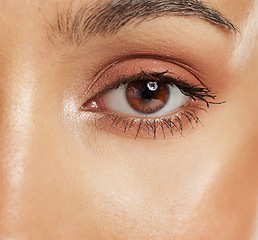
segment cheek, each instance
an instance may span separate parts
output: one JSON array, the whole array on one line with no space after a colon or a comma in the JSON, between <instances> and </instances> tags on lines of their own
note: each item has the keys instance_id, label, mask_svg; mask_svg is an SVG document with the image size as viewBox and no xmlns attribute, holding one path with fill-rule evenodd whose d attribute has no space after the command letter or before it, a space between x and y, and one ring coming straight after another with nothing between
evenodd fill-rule
<instances>
[{"instance_id":1,"label":"cheek","mask_svg":"<svg viewBox=\"0 0 258 240\"><path fill-rule=\"evenodd\" d=\"M226 146L214 146L200 142L190 148L191 141L185 145L185 140L177 139L177 143L169 142L169 144L159 143L159 151L154 151L156 143L143 144L130 141L121 143L120 139L112 138L108 141L104 138L105 146L96 145L97 153L93 154L88 152L88 163L86 167L82 162L77 174L82 192L75 194L79 197L74 199L75 205L82 206L81 217L85 223L89 221L94 233L100 233L107 237L119 239L128 239L136 237L140 239L182 239L187 237L194 239L214 239L218 240L231 239L246 239L254 217L255 200L254 191L257 182L255 156L248 141L234 142ZM189 148L188 157L181 153L182 148ZM230 149L239 149L234 152ZM197 146L202 145L202 150ZM79 155L77 159L83 159Z\"/></svg>"},{"instance_id":2,"label":"cheek","mask_svg":"<svg viewBox=\"0 0 258 240\"><path fill-rule=\"evenodd\" d=\"M257 154L255 154L254 147L250 145L251 138L247 141L243 141L239 144L231 144L227 145L227 149L222 150L220 153L220 158L216 160L220 161L220 166L217 170L211 182L206 189L202 199L194 211L190 218L191 220L188 231L189 229L197 235L201 232L204 237L201 239L207 239L209 235L214 239L235 239L237 240L250 239L250 230L255 220L255 212L257 201L257 184L258 180L257 173L258 165L256 159ZM204 231L201 229L207 229Z\"/></svg>"}]
</instances>

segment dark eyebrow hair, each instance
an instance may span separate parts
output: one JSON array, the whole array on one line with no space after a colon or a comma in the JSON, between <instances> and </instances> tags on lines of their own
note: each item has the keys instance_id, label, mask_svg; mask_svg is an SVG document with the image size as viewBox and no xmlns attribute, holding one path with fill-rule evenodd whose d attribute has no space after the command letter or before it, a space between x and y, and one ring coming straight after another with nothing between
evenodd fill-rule
<instances>
[{"instance_id":1,"label":"dark eyebrow hair","mask_svg":"<svg viewBox=\"0 0 258 240\"><path fill-rule=\"evenodd\" d=\"M200 0L111 0L106 2L100 1L90 6L86 4L82 6L76 11L74 11L72 2L67 11L62 13L58 12L57 23L57 28L60 34L65 34L72 43L76 42L80 44L83 41L93 36L99 35L103 36L115 34L126 25L130 24L134 24L137 26L144 21L149 20L168 15L181 16L190 16L200 18L205 20L212 24L228 30L232 32L237 32L238 28L228 19L222 15L219 11L210 7Z\"/></svg>"}]
</instances>

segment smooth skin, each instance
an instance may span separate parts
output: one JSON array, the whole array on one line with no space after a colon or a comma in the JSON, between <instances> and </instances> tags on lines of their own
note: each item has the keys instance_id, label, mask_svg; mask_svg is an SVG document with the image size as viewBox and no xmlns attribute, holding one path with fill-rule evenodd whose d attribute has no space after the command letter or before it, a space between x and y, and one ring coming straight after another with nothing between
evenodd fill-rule
<instances>
[{"instance_id":1,"label":"smooth skin","mask_svg":"<svg viewBox=\"0 0 258 240\"><path fill-rule=\"evenodd\" d=\"M256 240L258 196L258 103L257 99L258 83L258 49L257 32L258 0L206 0L208 4L217 9L238 26L241 33L232 34L198 18L168 16L142 23L136 27L129 25L115 35L106 37L96 36L83 45L79 46L67 43L65 38L55 32L57 9L67 9L71 1L61 0L0 0L0 177L0 240L12 240L75 239L80 240L111 239L236 240ZM172 59L182 59L191 63L208 87L217 93L218 100L227 102L198 113L202 123L192 129L189 123L185 128L183 137L178 134L154 140L146 138L143 133L135 140L133 136L124 134L119 127L112 131L106 126L95 128L88 114L79 110L92 93L83 94L92 83L92 77L114 59L122 59L124 55L147 55L162 55ZM83 1L74 0L74 9ZM92 0L82 0L90 4Z\"/></svg>"}]
</instances>

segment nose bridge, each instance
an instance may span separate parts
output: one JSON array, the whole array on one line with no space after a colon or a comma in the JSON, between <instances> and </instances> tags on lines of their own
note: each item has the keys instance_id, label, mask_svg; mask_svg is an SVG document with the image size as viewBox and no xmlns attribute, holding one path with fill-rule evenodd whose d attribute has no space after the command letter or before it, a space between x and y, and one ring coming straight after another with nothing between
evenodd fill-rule
<instances>
[{"instance_id":1,"label":"nose bridge","mask_svg":"<svg viewBox=\"0 0 258 240\"><path fill-rule=\"evenodd\" d=\"M16 221L18 216L21 217L21 209L19 209L19 201L23 191L23 183L26 166L29 159L29 152L32 146L35 126L34 125L33 115L35 81L33 71L27 71L23 63L20 62L20 57L17 61L12 61L5 74L0 77L1 84L0 107L1 116L0 114L0 228L6 225L5 227L12 227L12 221Z\"/></svg>"},{"instance_id":2,"label":"nose bridge","mask_svg":"<svg viewBox=\"0 0 258 240\"><path fill-rule=\"evenodd\" d=\"M28 167L29 153L32 146L34 130L33 117L34 100L35 98L34 91L36 83L35 71L33 71L33 59L29 58L33 46L27 41L24 45L24 41L28 36L23 34L25 29L21 28L23 20L21 16L23 14L18 11L22 7L14 9L9 6L6 1L0 1L0 94L0 239L7 239L11 237L17 237L12 235L14 229L19 229L18 222L23 220L23 206L20 204L21 198L24 194L24 177ZM15 24L10 17L16 16L19 15L20 25Z\"/></svg>"},{"instance_id":3,"label":"nose bridge","mask_svg":"<svg viewBox=\"0 0 258 240\"><path fill-rule=\"evenodd\" d=\"M32 136L34 126L33 121L33 109L35 105L35 92L37 81L34 58L35 54L35 40L30 35L35 24L37 24L36 19L32 13L31 18L31 22L27 20L28 16L24 13L29 9L17 5L18 9L13 8L14 4L9 5L5 0L5 3L2 10L0 7L1 15L5 16L0 19L0 23L3 27L0 30L1 35L0 36L0 87L1 91L0 98L0 109L1 113L0 118L0 155L2 155L0 163L0 167L6 163L7 161L10 165L13 160L16 164L20 161L14 160L16 159L23 158L27 151L28 145ZM15 15L20 23L19 25L9 17Z\"/></svg>"},{"instance_id":4,"label":"nose bridge","mask_svg":"<svg viewBox=\"0 0 258 240\"><path fill-rule=\"evenodd\" d=\"M37 79L33 64L33 59L28 58L27 49L15 49L7 55L8 63L4 65L3 74L0 74L0 85L1 89L0 100L0 109L1 113L0 120L0 127L1 131L0 134L2 141L0 147L0 151L7 152L14 147L18 150L23 150L27 142L27 139L31 137L31 133L33 130L33 108L35 104L35 91L37 83ZM21 52L25 52L25 55Z\"/></svg>"},{"instance_id":5,"label":"nose bridge","mask_svg":"<svg viewBox=\"0 0 258 240\"><path fill-rule=\"evenodd\" d=\"M35 167L34 164L37 160L37 152L40 148L36 137L39 131L39 127L37 128L38 113L37 106L38 98L40 73L37 71L36 62L37 50L36 46L38 43L33 39L29 37L29 33L24 33L26 29L9 27L10 23L6 28L1 29L0 32L5 34L0 34L0 130L0 239L2 239L1 233L12 233L14 229L18 229L22 224L24 216L24 207L28 198L26 194L32 186L27 184L29 180L29 175L30 169ZM28 32L31 27L30 24L26 26Z\"/></svg>"},{"instance_id":6,"label":"nose bridge","mask_svg":"<svg viewBox=\"0 0 258 240\"><path fill-rule=\"evenodd\" d=\"M3 13L0 5L0 26L4 26L0 30L0 240L5 239L24 239L14 234L26 234L23 228L30 225L33 221L38 221L36 208L39 204L41 209L50 209L47 211L43 210L43 214L50 214L53 210L50 203L42 203L43 196L53 196L53 192L57 192L49 173L51 169L55 169L60 166L55 161L51 161L52 158L57 158L56 150L53 143L49 139L56 140L52 130L56 125L57 120L56 111L56 105L49 105L45 104L45 100L52 101L56 97L53 84L46 84L48 79L44 79L43 70L44 66L48 66L47 58L45 54L45 50L39 50L39 46L43 45L45 39L32 34L33 30L37 29L41 22L34 16L23 15L26 20L22 19L23 12L16 11L22 22L21 26L11 20L12 15ZM2 13L9 16L7 26L1 17ZM53 125L53 118L56 122ZM12 28L12 24L17 25ZM49 146L53 148L50 151ZM44 189L47 184L47 190Z\"/></svg>"},{"instance_id":7,"label":"nose bridge","mask_svg":"<svg viewBox=\"0 0 258 240\"><path fill-rule=\"evenodd\" d=\"M54 161L60 154L52 145L56 146L52 141L56 141L55 136L52 131L57 125L55 121L57 118L55 114L48 114L49 111L56 111L55 107L44 104L45 100L51 101L56 97L47 91L53 87L47 88L42 80L44 80L33 58L33 53L29 54L25 49L25 53L19 53L19 58L11 57L8 65L3 73L0 72L0 87L2 94L0 94L0 201L0 240L5 239L24 239L20 237L29 236L26 229L32 224L41 224L37 216L38 211L44 210L42 214L50 215L53 210L52 205L41 199L49 199L58 192L56 185L51 179L56 178L50 174L53 169L60 169L60 162ZM47 118L51 123L50 125L45 117L47 113ZM17 51L12 54L17 55Z\"/></svg>"}]
</instances>

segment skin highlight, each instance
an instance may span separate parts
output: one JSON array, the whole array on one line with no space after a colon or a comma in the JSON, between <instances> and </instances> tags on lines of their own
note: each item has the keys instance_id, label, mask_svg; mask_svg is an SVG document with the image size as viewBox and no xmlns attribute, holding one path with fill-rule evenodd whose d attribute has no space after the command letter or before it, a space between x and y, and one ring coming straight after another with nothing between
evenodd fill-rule
<instances>
[{"instance_id":1,"label":"skin highlight","mask_svg":"<svg viewBox=\"0 0 258 240\"><path fill-rule=\"evenodd\" d=\"M60 35L53 40L53 28L57 27L58 11L67 12L71 3L65 0L52 1L4 0L0 2L0 134L0 239L135 239L167 239L256 240L254 232L257 228L258 182L257 142L258 138L256 93L258 88L257 56L257 1L247 0L208 0L205 4L216 9L239 29L240 34L233 34L200 18L185 16L164 16L146 21L137 26L128 24L114 34L106 36L97 35L90 37L84 45L72 44ZM158 135L156 140L148 139L141 131L137 140L123 133L123 129L116 128L110 131L108 126L95 127L93 114L81 111L81 106L94 95L92 91L86 91L92 86L99 90L118 75L139 67L132 59L143 56L151 69L161 67L156 59L167 61L168 68L178 73L186 71L185 79L197 84L199 80L217 93L217 100L227 103L207 109L207 113L201 111L197 113L204 126L184 125L184 137L167 135L165 140ZM110 65L116 70L102 78L96 78L97 74ZM80 9L81 2L74 0L73 9ZM94 0L84 0L85 4L94 5ZM111 64L123 59L121 66Z\"/></svg>"}]
</instances>

